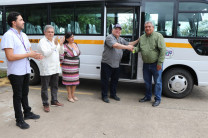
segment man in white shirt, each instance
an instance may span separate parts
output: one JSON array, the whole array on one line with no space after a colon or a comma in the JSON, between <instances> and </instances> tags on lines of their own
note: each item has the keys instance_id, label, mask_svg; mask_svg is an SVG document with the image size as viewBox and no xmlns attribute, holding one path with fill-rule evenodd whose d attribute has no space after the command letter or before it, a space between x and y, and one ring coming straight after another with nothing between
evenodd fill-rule
<instances>
[{"instance_id":1,"label":"man in white shirt","mask_svg":"<svg viewBox=\"0 0 208 138\"><path fill-rule=\"evenodd\" d=\"M45 36L41 39L38 45L38 50L44 57L40 62L40 67L41 85L42 85L41 92L41 96L44 109L45 112L49 112L50 110L48 100L48 87L50 83L51 95L51 105L54 106L63 106L63 104L59 103L57 99L58 85L59 74L61 70L60 66L60 62L59 55L64 53L64 50L63 43L65 39L66 38L62 38L60 41L60 45L58 42L58 37L54 38L54 30L53 26L49 25L46 25L44 31Z\"/></svg>"},{"instance_id":2,"label":"man in white shirt","mask_svg":"<svg viewBox=\"0 0 208 138\"><path fill-rule=\"evenodd\" d=\"M20 13L16 12L12 12L8 15L7 20L8 23L11 28L3 35L1 43L1 49L5 51L6 56L7 60L7 67L8 65L7 74L9 79L12 86L13 92L13 103L15 114L16 121L16 125L22 129L26 129L30 127L24 120L29 119L38 119L41 117L31 112L31 107L30 107L28 102L29 84L29 80L31 71L29 58L41 59L42 55L37 53L31 49L31 45L26 34L20 31L24 29L24 22L22 17ZM24 112L24 119L21 107L22 105Z\"/></svg>"}]
</instances>

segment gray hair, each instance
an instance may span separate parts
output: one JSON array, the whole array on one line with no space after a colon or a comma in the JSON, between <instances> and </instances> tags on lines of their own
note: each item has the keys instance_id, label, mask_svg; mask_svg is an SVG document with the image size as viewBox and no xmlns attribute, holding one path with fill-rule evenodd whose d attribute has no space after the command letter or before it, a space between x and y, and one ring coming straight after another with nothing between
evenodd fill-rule
<instances>
[{"instance_id":1,"label":"gray hair","mask_svg":"<svg viewBox=\"0 0 208 138\"><path fill-rule=\"evenodd\" d=\"M51 25L46 25L44 29L44 33L45 32L50 28L54 28L53 29L55 28Z\"/></svg>"},{"instance_id":2,"label":"gray hair","mask_svg":"<svg viewBox=\"0 0 208 138\"><path fill-rule=\"evenodd\" d=\"M144 25L145 26L147 24L151 24L154 28L154 23L151 21L146 21Z\"/></svg>"}]
</instances>

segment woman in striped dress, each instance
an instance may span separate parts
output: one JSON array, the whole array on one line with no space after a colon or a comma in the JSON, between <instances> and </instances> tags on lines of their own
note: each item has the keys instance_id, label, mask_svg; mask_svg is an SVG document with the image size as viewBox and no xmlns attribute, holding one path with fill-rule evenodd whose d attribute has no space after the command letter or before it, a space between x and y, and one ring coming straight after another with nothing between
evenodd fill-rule
<instances>
[{"instance_id":1,"label":"woman in striped dress","mask_svg":"<svg viewBox=\"0 0 208 138\"><path fill-rule=\"evenodd\" d=\"M74 95L75 89L76 91L76 86L79 85L79 64L80 60L79 59L80 51L77 44L74 41L74 37L73 33L69 32L65 35L64 48L64 54L59 58L61 58L62 76L62 83L67 86L66 87L68 94L68 101L74 103L74 101L78 101L78 98Z\"/></svg>"}]
</instances>

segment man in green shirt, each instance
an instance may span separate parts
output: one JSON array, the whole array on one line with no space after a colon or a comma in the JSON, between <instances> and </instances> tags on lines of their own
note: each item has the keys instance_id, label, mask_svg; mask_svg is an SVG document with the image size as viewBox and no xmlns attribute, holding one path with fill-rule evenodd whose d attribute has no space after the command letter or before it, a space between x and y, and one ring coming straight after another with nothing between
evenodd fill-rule
<instances>
[{"instance_id":1,"label":"man in green shirt","mask_svg":"<svg viewBox=\"0 0 208 138\"><path fill-rule=\"evenodd\" d=\"M139 102L142 102L151 101L152 91L152 77L153 77L155 84L155 89L154 87L155 95L155 102L151 105L154 106L154 107L159 105L161 101L162 85L162 67L165 57L166 48L165 43L163 36L159 33L158 32L154 32L154 26L152 22L148 21L146 22L145 23L145 34L144 34L140 37L139 44L134 49L135 53L140 52L141 52L142 57L143 61L143 78L145 82L146 88L146 90L145 97L139 100Z\"/></svg>"}]
</instances>

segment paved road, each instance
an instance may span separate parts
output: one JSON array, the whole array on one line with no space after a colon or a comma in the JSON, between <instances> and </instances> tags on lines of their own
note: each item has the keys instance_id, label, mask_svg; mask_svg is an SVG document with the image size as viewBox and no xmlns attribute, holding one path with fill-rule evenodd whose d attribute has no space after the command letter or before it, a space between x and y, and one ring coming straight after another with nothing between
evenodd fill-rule
<instances>
[{"instance_id":1,"label":"paved road","mask_svg":"<svg viewBox=\"0 0 208 138\"><path fill-rule=\"evenodd\" d=\"M78 88L76 94L79 99L79 101L75 103L71 103L67 101L67 94L64 86L60 85L58 97L60 102L64 103L64 107L51 107L51 113L45 113L42 107L40 95L40 85L30 87L29 101L34 113L41 115L40 120L30 120L26 121L31 127L27 130L22 130L15 126L15 122L14 117L12 101L12 90L10 84L0 82L0 137L3 138L17 137L26 138L43 138L47 137L58 138L141 138L203 138L208 137L208 87L199 87L195 86L193 92L187 97L183 99L173 99L165 97L162 97L162 102L159 107L155 108L151 106L152 102L143 103L139 103L138 99L143 97L145 91L144 84L126 83L120 82L118 88L118 95L122 100L118 102L111 99L109 104L102 102L100 94L100 85L99 81L91 80L81 80L81 84Z\"/></svg>"}]
</instances>

